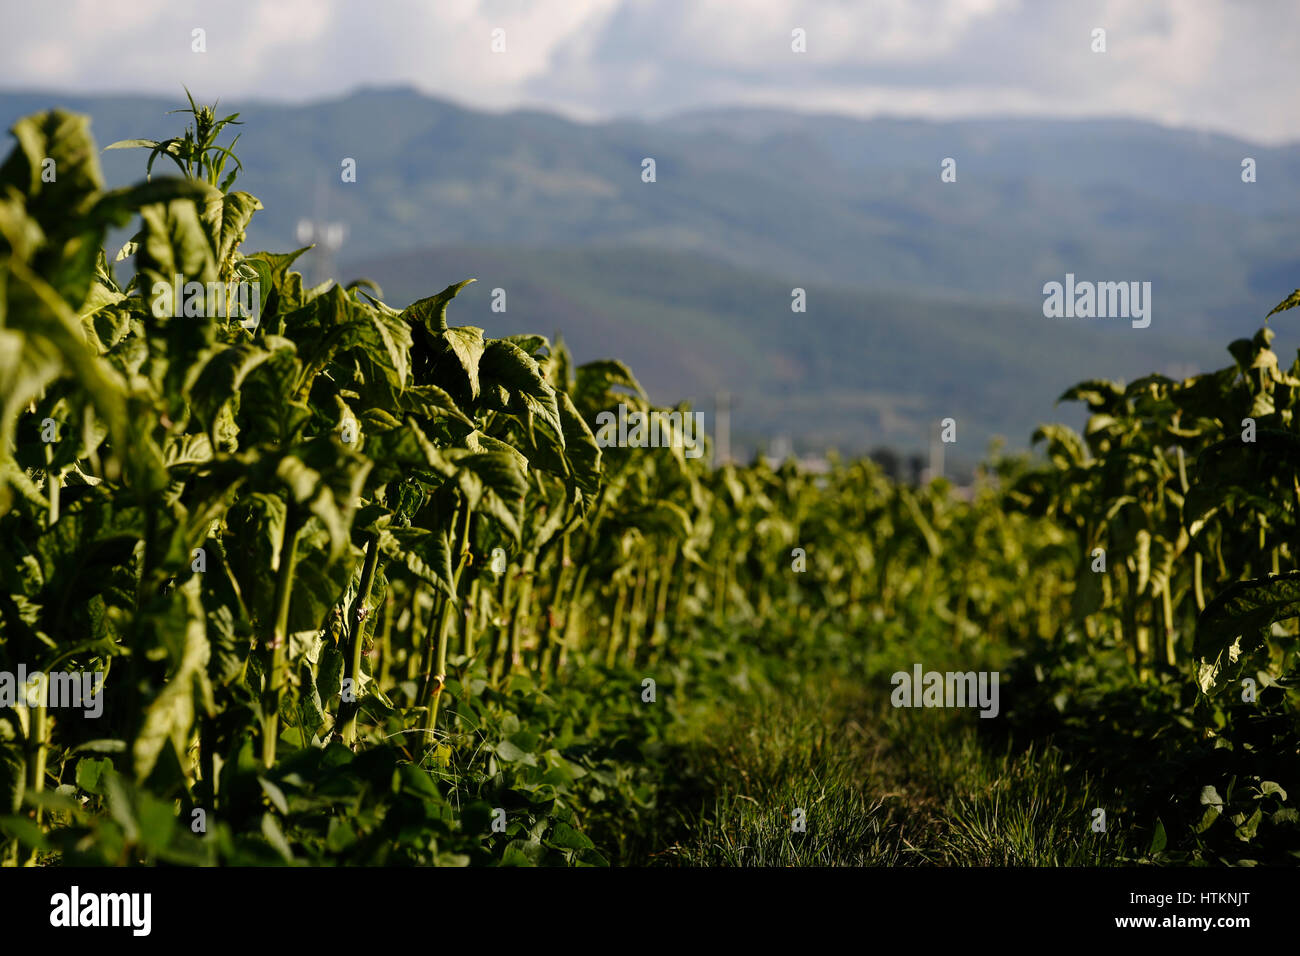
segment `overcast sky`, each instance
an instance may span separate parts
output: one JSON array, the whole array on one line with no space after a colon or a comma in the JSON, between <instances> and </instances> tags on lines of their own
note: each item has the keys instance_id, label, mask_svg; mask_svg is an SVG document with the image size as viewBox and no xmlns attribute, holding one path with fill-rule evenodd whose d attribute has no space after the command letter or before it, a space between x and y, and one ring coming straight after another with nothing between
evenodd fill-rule
<instances>
[{"instance_id":1,"label":"overcast sky","mask_svg":"<svg viewBox=\"0 0 1300 956\"><path fill-rule=\"evenodd\" d=\"M884 112L937 118L997 114L1124 116L1229 133L1268 143L1300 139L1300 2L1293 0L538 0L0 0L0 89L148 92L174 97L185 82L199 99L220 99L237 108L240 97L303 100L333 96L363 85L408 85L479 108L540 107L575 117L655 116L690 108L746 103L868 115ZM806 30L806 54L791 51L791 31ZM206 30L206 54L191 51L193 29ZM1106 53L1092 52L1094 28L1106 29ZM492 52L492 33L504 29L505 52Z\"/></svg>"}]
</instances>

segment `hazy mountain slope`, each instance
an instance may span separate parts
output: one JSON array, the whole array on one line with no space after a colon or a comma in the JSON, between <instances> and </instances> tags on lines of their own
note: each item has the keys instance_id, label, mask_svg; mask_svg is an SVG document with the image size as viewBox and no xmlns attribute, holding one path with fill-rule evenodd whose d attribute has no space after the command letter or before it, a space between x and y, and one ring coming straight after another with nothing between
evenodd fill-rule
<instances>
[{"instance_id":1,"label":"hazy mountain slope","mask_svg":"<svg viewBox=\"0 0 1300 956\"><path fill-rule=\"evenodd\" d=\"M791 313L789 283L697 257L644 248L554 249L456 246L344 265L344 279L366 276L379 282L389 302L402 306L462 278L478 278L453 304L448 317L455 324L482 326L495 336L541 330L560 333L581 360L613 356L625 358L658 402L689 398L712 419L714 393L723 388L735 396L734 427L738 440L784 432L801 447L836 446L848 451L889 444L904 448L924 447L930 423L949 415L960 421L959 454L978 459L995 433L1022 447L1038 422L1076 413L1052 405L1067 385L1091 376L1135 378L1157 368L1174 375L1229 361L1222 348L1190 344L1152 329L1138 331L1108 320L1048 320L1038 312L1013 306L970 304L954 298L911 297L832 286L809 286L806 314ZM495 288L505 289L506 312L491 311Z\"/></svg>"}]
</instances>

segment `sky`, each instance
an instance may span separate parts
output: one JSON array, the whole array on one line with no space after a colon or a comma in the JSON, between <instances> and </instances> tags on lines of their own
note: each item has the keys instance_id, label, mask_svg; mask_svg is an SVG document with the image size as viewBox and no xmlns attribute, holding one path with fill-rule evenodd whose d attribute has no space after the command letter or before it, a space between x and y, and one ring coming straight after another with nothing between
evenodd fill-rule
<instances>
[{"instance_id":1,"label":"sky","mask_svg":"<svg viewBox=\"0 0 1300 956\"><path fill-rule=\"evenodd\" d=\"M409 86L480 109L542 108L577 119L652 118L686 110L742 104L868 116L884 113L938 119L989 115L1120 116L1233 135L1268 144L1300 140L1300 0L593 0L73 0L0 0L0 89L151 93L174 97L185 83L199 99L275 99L299 102L334 97L362 86ZM795 30L803 30L805 53L792 50ZM1096 29L1105 30L1105 52L1094 52ZM202 29L205 52L195 51L195 29Z\"/></svg>"}]
</instances>

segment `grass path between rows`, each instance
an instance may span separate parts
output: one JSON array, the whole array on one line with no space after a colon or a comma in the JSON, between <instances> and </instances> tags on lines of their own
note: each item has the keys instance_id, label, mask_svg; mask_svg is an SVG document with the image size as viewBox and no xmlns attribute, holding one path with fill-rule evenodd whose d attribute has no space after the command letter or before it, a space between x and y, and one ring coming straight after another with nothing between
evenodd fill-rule
<instances>
[{"instance_id":1,"label":"grass path between rows","mask_svg":"<svg viewBox=\"0 0 1300 956\"><path fill-rule=\"evenodd\" d=\"M658 808L639 838L625 849L628 864L710 866L864 866L895 865L994 866L1115 865L1126 854L1120 835L1092 832L1093 783L1064 764L1060 753L1039 741L1019 750L987 733L973 710L894 709L885 695L835 676L803 679L784 693L769 689L712 701L679 721L672 761L672 781L663 787ZM804 830L796 828L797 810L803 810Z\"/></svg>"}]
</instances>

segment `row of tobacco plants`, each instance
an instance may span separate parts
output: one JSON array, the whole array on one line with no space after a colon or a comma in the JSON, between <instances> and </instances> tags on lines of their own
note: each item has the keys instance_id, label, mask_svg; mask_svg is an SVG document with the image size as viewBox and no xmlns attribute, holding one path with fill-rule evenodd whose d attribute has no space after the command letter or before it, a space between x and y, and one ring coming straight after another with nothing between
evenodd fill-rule
<instances>
[{"instance_id":1,"label":"row of tobacco plants","mask_svg":"<svg viewBox=\"0 0 1300 956\"><path fill-rule=\"evenodd\" d=\"M923 632L945 666L1005 660L1012 689L1000 724L1022 738L1048 731L1091 772L1140 765L1149 775L1113 776L1112 824L1143 834L1144 860L1272 860L1296 852L1297 727L1294 691L1300 441L1293 418L1300 368L1282 372L1264 334L1232 345L1235 367L1182 382L1088 383L1068 393L1094 409L1084 436L1046 427L1049 463L1001 459L966 502L940 481L918 490L890 482L871 461L836 462L826 476L764 466L711 468L670 437L662 447L602 447L594 432L601 411L652 409L630 370L613 359L575 366L562 343L448 324L460 283L398 311L367 281L306 287L290 255L242 248L258 199L234 188L239 159L216 141L232 122L192 103L184 137L113 145L148 148L150 179L129 189L105 190L86 118L56 111L21 120L0 177L0 850L4 863L222 863L599 864L628 860L636 831L664 809L671 715L693 695L744 690L756 658L794 670L832 667L874 681L863 650L907 670ZM103 247L107 228L138 223L137 232L111 263ZM151 176L157 160L180 175ZM1079 807L1080 841L1092 817Z\"/></svg>"}]
</instances>

